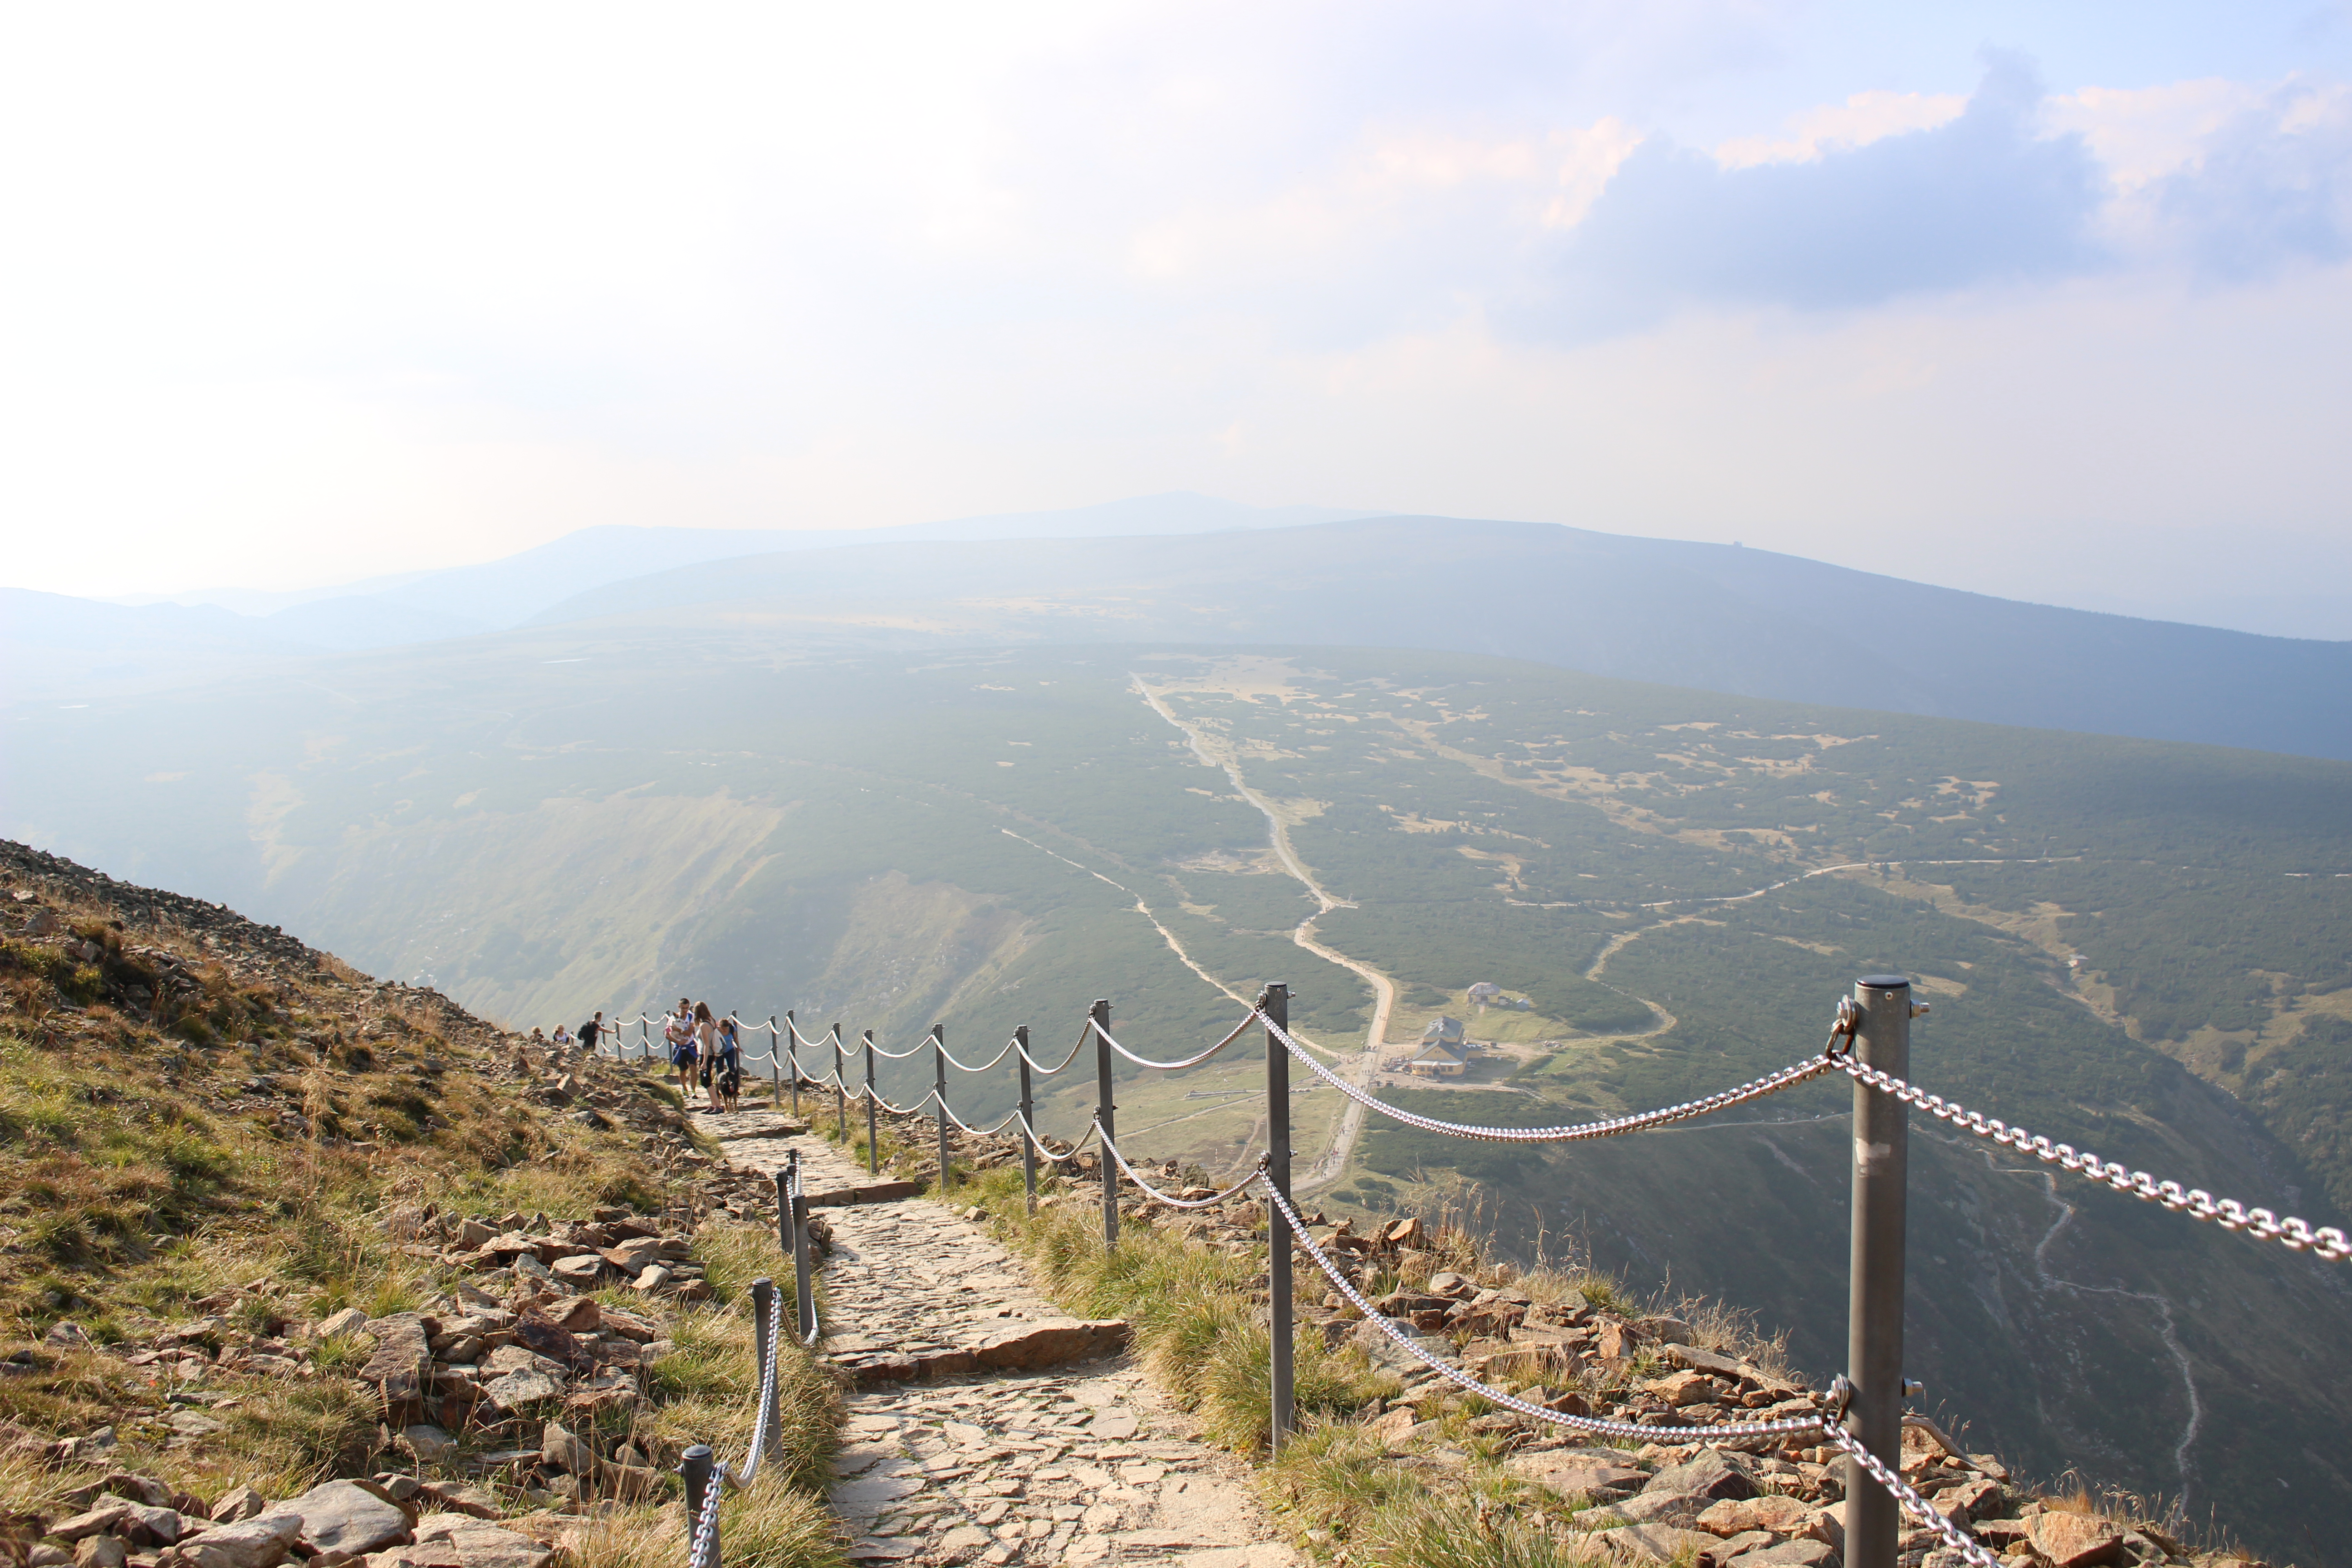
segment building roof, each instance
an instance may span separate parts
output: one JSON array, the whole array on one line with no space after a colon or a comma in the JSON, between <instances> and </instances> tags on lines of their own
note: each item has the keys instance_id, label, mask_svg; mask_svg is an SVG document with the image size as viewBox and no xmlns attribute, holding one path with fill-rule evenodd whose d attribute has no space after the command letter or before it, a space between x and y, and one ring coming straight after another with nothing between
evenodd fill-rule
<instances>
[{"instance_id":1,"label":"building roof","mask_svg":"<svg viewBox=\"0 0 2352 1568\"><path fill-rule=\"evenodd\" d=\"M1422 1038L1425 1041L1438 1040L1457 1041L1464 1037L1464 1026L1459 1020L1440 1015L1425 1026Z\"/></svg>"}]
</instances>

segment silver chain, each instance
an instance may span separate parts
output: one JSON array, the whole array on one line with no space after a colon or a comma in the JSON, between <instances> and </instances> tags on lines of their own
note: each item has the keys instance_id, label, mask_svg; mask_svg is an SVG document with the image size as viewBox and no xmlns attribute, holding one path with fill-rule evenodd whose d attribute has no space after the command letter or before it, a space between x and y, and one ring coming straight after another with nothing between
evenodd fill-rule
<instances>
[{"instance_id":1,"label":"silver chain","mask_svg":"<svg viewBox=\"0 0 2352 1568\"><path fill-rule=\"evenodd\" d=\"M1261 1013L1256 1016L1293 1056L1345 1095L1406 1125L1469 1140L1506 1142L1545 1142L1591 1140L1624 1134L1717 1111L1800 1085L1830 1070L1836 1063L1827 1056L1811 1058L1751 1082L1695 1100L1636 1114L1576 1125L1548 1128L1499 1128L1454 1123L1419 1115L1380 1100L1317 1061L1287 1030Z\"/></svg>"},{"instance_id":2,"label":"silver chain","mask_svg":"<svg viewBox=\"0 0 2352 1568\"><path fill-rule=\"evenodd\" d=\"M1831 1418L1822 1416L1771 1422L1730 1423L1711 1426L1664 1427L1573 1415L1542 1407L1494 1388L1422 1349L1377 1310L1307 1237L1302 1220L1274 1183L1261 1170L1254 1179L1263 1180L1268 1195L1290 1224L1295 1245L1310 1258L1335 1287L1392 1342L1432 1370L1487 1402L1549 1423L1604 1436L1654 1442L1685 1439L1706 1442L1750 1437L1817 1434L1829 1446L1851 1455L1903 1508L1965 1556L1974 1568L2000 1568L1997 1559L1934 1509L1933 1505Z\"/></svg>"},{"instance_id":3,"label":"silver chain","mask_svg":"<svg viewBox=\"0 0 2352 1568\"><path fill-rule=\"evenodd\" d=\"M1099 1037L1119 1055L1141 1067L1157 1070L1178 1070L1196 1066L1210 1059L1231 1045L1264 1016L1254 1008L1228 1035L1215 1044L1191 1057L1177 1061L1159 1061L1139 1056L1126 1047L1089 1015L1086 1030L1081 1037L1082 1046L1087 1033Z\"/></svg>"},{"instance_id":4,"label":"silver chain","mask_svg":"<svg viewBox=\"0 0 2352 1568\"><path fill-rule=\"evenodd\" d=\"M718 1568L717 1552L719 1508L727 1482L730 1478L724 1463L714 1462L706 1488L703 1502L689 1544L688 1568Z\"/></svg>"},{"instance_id":5,"label":"silver chain","mask_svg":"<svg viewBox=\"0 0 2352 1568\"><path fill-rule=\"evenodd\" d=\"M1261 1157L1258 1166L1241 1182L1207 1198L1192 1200L1181 1199L1160 1191L1138 1173L1108 1136L1100 1136L1102 1145L1127 1177L1156 1201L1168 1206L1179 1209L1198 1209L1213 1206L1246 1189L1258 1176L1265 1167L1265 1157ZM1095 1133L1101 1135L1101 1125L1098 1120L1093 1123Z\"/></svg>"},{"instance_id":6,"label":"silver chain","mask_svg":"<svg viewBox=\"0 0 2352 1568\"><path fill-rule=\"evenodd\" d=\"M2125 1194L2260 1239L2275 1240L2293 1251L2311 1251L2323 1259L2338 1262L2352 1257L2352 1240L2337 1227L2315 1227L2293 1215L2282 1220L2265 1207L2248 1209L2233 1199L2216 1200L2204 1189L2183 1189L2178 1182L2158 1181L2145 1172L2127 1171L2126 1167L1986 1117L1847 1056L1839 1056L1833 1064L1854 1079L1964 1130L2026 1153Z\"/></svg>"}]
</instances>

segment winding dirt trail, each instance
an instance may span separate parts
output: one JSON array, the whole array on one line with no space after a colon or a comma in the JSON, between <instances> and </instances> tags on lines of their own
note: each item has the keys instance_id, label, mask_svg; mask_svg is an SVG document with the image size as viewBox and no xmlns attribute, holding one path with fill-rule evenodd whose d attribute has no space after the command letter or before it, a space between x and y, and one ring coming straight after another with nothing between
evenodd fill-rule
<instances>
[{"instance_id":1,"label":"winding dirt trail","mask_svg":"<svg viewBox=\"0 0 2352 1568\"><path fill-rule=\"evenodd\" d=\"M1317 879L1292 846L1286 823L1272 803L1245 780L1236 759L1213 749L1203 735L1180 719L1140 675L1132 675L1133 688L1157 715L1179 731L1202 763L1221 769L1237 794L1267 820L1269 846L1286 872L1306 888L1318 903L1317 912L1299 922L1290 934L1295 946L1360 976L1372 989L1375 1000L1365 1047L1350 1063L1343 1058L1338 1070L1359 1086L1369 1086L1379 1067L1398 991L1391 976L1322 942L1316 930L1318 920L1333 910L1358 907L1334 895ZM1293 1192L1302 1193L1332 1183L1344 1172L1365 1126L1367 1108L1350 1099L1334 1123L1331 1136L1311 1167L1294 1175Z\"/></svg>"}]
</instances>

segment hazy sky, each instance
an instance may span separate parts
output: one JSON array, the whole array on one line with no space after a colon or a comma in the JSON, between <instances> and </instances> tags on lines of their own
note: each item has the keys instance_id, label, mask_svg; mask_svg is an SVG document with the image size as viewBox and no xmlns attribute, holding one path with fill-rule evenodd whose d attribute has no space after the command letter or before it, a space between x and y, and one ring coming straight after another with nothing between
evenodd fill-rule
<instances>
[{"instance_id":1,"label":"hazy sky","mask_svg":"<svg viewBox=\"0 0 2352 1568\"><path fill-rule=\"evenodd\" d=\"M1159 491L1566 521L1605 530L1729 540L2021 597L2158 605L2352 595L2352 8L2302 0L2194 4L1493 4L604 6L16 5L0 31L0 499L10 584L107 595L233 583L285 587L500 555L594 521L834 528L1082 503Z\"/></svg>"}]
</instances>

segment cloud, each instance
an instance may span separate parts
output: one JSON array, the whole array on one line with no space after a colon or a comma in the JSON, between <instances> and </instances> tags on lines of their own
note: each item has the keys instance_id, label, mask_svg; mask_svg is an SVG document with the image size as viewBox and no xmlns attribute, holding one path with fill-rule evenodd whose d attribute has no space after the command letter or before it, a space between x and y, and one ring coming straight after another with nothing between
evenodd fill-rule
<instances>
[{"instance_id":1,"label":"cloud","mask_svg":"<svg viewBox=\"0 0 2352 1568\"><path fill-rule=\"evenodd\" d=\"M2056 279L2099 268L2105 258L2089 235L2089 222L2105 195L2105 179L2082 136L2042 133L2040 85L2029 66L2015 56L1993 55L1966 110L1944 124L1818 153L1812 160L1732 166L1660 137L1629 156L1565 246L1539 310L1550 333L1580 340L1652 325L1683 304L1706 303L1818 310L1876 304L1900 296L2010 279Z\"/></svg>"},{"instance_id":2,"label":"cloud","mask_svg":"<svg viewBox=\"0 0 2352 1568\"><path fill-rule=\"evenodd\" d=\"M2340 262L2352 256L2352 92L2338 85L2322 89L2290 83L2258 107L2236 115L2207 140L2198 159L2154 186L2156 215L2172 229L2200 273L2211 279L2240 284L2263 279L2296 262Z\"/></svg>"}]
</instances>

